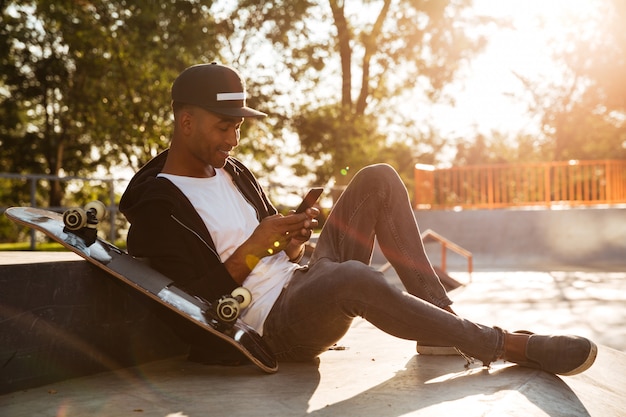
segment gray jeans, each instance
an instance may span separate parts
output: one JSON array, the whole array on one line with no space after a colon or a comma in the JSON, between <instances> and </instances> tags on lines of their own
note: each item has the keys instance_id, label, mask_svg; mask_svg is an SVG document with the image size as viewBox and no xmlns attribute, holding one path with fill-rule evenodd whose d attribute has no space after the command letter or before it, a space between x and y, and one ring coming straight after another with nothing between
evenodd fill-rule
<instances>
[{"instance_id":1,"label":"gray jeans","mask_svg":"<svg viewBox=\"0 0 626 417\"><path fill-rule=\"evenodd\" d=\"M397 337L435 346L455 346L466 354L487 364L497 359L503 348L503 334L500 329L477 324L444 311L440 307L449 306L451 302L426 255L405 187L395 170L390 166L382 164L368 167L357 173L335 205L324 226L307 269L297 271L274 305L264 325L264 338L280 360L309 360L324 352L346 333L355 317L360 316L382 330ZM381 273L370 266L375 236L382 251L397 272L407 292L390 285Z\"/></svg>"}]
</instances>

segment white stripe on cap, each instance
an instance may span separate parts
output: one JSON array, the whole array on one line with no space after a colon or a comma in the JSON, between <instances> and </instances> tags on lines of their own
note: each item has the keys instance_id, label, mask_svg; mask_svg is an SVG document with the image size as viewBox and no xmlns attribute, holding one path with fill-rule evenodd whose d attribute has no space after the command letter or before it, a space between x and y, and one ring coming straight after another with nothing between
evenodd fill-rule
<instances>
[{"instance_id":1,"label":"white stripe on cap","mask_svg":"<svg viewBox=\"0 0 626 417\"><path fill-rule=\"evenodd\" d=\"M216 99L218 101L242 100L245 100L245 93L243 92L238 92L234 93L218 93Z\"/></svg>"}]
</instances>

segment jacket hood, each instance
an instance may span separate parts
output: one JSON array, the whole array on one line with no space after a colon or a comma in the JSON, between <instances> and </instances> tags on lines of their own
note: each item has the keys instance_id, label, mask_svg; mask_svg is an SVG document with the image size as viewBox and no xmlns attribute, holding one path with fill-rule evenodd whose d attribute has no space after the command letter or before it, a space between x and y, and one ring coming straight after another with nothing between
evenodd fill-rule
<instances>
[{"instance_id":1,"label":"jacket hood","mask_svg":"<svg viewBox=\"0 0 626 417\"><path fill-rule=\"evenodd\" d=\"M161 172L167 158L168 149L151 160L138 171L131 180L120 201L119 207L120 211L124 214L130 223L133 223L135 216L140 215L140 212L145 204L150 204L157 200L164 200L175 204L175 200L167 194L159 191L162 185L157 184L162 181L156 176Z\"/></svg>"}]
</instances>

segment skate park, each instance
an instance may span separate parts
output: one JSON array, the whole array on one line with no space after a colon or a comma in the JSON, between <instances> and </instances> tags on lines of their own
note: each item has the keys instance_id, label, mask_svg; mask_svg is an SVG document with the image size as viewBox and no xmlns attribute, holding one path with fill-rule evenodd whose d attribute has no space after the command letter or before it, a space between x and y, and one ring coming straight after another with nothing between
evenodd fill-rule
<instances>
[{"instance_id":1,"label":"skate park","mask_svg":"<svg viewBox=\"0 0 626 417\"><path fill-rule=\"evenodd\" d=\"M282 363L277 374L267 375L250 365L234 367L208 366L186 361L185 347L138 303L70 252L0 252L0 274L4 288L13 288L0 301L3 308L3 370L0 414L15 416L93 415L192 416L210 415L249 416L351 415L374 416L427 416L446 415L491 416L621 416L626 408L626 218L626 208L613 209L416 211L421 230L432 230L472 253L471 274L467 258L450 253L445 257L447 274L463 285L450 291L456 312L472 320L513 330L526 329L536 332L573 333L591 338L600 346L596 363L584 373L565 378L499 361L484 369L478 362L466 368L461 356L418 356L414 342L392 338L358 318L339 345L311 363ZM427 240L426 249L434 266L441 266L441 244ZM382 267L386 260L376 252L372 266ZM384 273L391 282L401 285L391 268ZM28 310L20 310L15 300L29 304Z\"/></svg>"}]
</instances>

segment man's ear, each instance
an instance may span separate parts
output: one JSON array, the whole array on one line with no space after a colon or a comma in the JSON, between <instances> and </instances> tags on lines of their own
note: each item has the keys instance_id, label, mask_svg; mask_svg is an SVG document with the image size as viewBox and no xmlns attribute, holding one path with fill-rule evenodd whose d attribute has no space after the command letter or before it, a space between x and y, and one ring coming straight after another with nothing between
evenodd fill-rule
<instances>
[{"instance_id":1,"label":"man's ear","mask_svg":"<svg viewBox=\"0 0 626 417\"><path fill-rule=\"evenodd\" d=\"M192 112L186 109L184 109L179 111L177 120L178 128L180 128L182 132L188 134L193 127L194 119Z\"/></svg>"}]
</instances>

